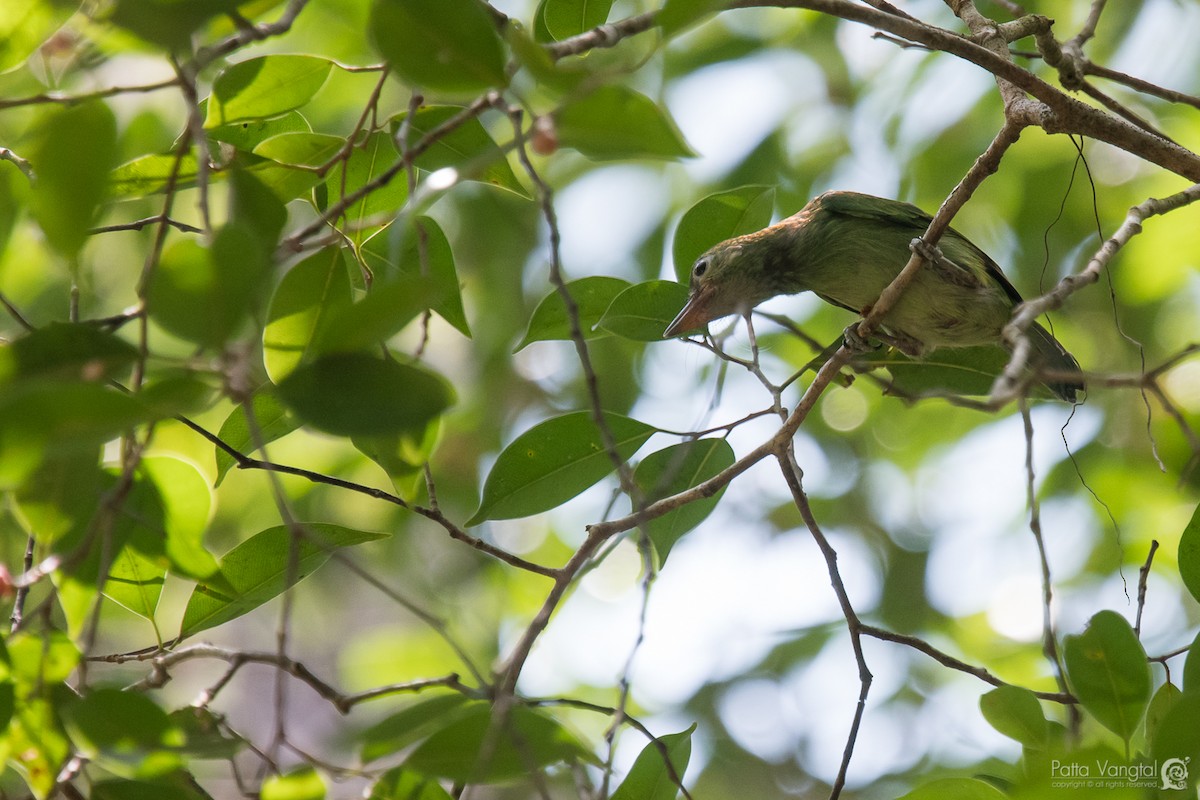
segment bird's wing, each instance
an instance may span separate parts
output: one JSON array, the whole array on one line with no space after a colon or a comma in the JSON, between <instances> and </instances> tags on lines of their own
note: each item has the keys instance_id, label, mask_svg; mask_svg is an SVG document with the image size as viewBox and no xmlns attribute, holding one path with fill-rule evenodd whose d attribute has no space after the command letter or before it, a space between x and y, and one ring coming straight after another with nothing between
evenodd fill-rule
<instances>
[{"instance_id":1,"label":"bird's wing","mask_svg":"<svg viewBox=\"0 0 1200 800\"><path fill-rule=\"evenodd\" d=\"M932 216L917 206L899 201L851 192L831 191L818 197L820 207L829 212L871 220L879 223L908 229L914 238L921 236L932 221ZM998 284L1014 305L1024 302L1022 296L1004 274L996 262L964 236L951 227L943 236L943 250L967 248L983 266L989 278ZM949 261L969 273L969 266L955 262L953 253L946 253ZM948 239L959 247L950 249Z\"/></svg>"}]
</instances>

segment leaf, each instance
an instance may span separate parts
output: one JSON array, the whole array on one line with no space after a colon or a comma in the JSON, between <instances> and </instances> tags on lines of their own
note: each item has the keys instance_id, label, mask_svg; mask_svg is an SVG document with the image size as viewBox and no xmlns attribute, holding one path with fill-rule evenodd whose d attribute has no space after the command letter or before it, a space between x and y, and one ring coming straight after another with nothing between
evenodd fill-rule
<instances>
[{"instance_id":1,"label":"leaf","mask_svg":"<svg viewBox=\"0 0 1200 800\"><path fill-rule=\"evenodd\" d=\"M361 757L364 762L369 762L398 753L431 733L436 724L445 725L462 716L462 712L468 708L470 700L461 693L437 695L419 700L392 714L370 727L361 734L362 746Z\"/></svg>"},{"instance_id":2,"label":"leaf","mask_svg":"<svg viewBox=\"0 0 1200 800\"><path fill-rule=\"evenodd\" d=\"M677 279L685 285L689 285L692 266L699 256L715 245L730 238L754 232L767 226L771 220L774 204L774 188L769 186L749 185L709 195L696 203L683 215L675 232L673 246L673 262Z\"/></svg>"},{"instance_id":3,"label":"leaf","mask_svg":"<svg viewBox=\"0 0 1200 800\"><path fill-rule=\"evenodd\" d=\"M605 23L611 10L613 0L546 0L542 8L542 17L548 31L555 40L562 40L582 33Z\"/></svg>"},{"instance_id":4,"label":"leaf","mask_svg":"<svg viewBox=\"0 0 1200 800\"><path fill-rule=\"evenodd\" d=\"M414 275L387 282L376 282L365 297L356 303L337 309L324 328L316 345L318 351L328 353L361 351L388 339L408 325L422 312L442 303L444 286L437 286L433 278Z\"/></svg>"},{"instance_id":5,"label":"leaf","mask_svg":"<svg viewBox=\"0 0 1200 800\"><path fill-rule=\"evenodd\" d=\"M1161 724L1183 695L1180 689L1170 682L1165 682L1155 692L1150 701L1147 709L1145 721L1145 742L1150 743L1155 741Z\"/></svg>"},{"instance_id":6,"label":"leaf","mask_svg":"<svg viewBox=\"0 0 1200 800\"><path fill-rule=\"evenodd\" d=\"M285 165L312 167L321 167L338 153L345 143L343 139L336 136L305 131L281 133L264 139L252 149L255 154Z\"/></svg>"},{"instance_id":7,"label":"leaf","mask_svg":"<svg viewBox=\"0 0 1200 800\"><path fill-rule=\"evenodd\" d=\"M182 765L182 760L171 749L184 744L182 733L171 724L165 712L151 700L142 694L114 689L97 689L62 709L65 728L81 755L115 773L127 777L153 778L174 771Z\"/></svg>"},{"instance_id":8,"label":"leaf","mask_svg":"<svg viewBox=\"0 0 1200 800\"><path fill-rule=\"evenodd\" d=\"M298 366L321 352L316 346L327 329L332 318L351 305L351 284L340 249L330 247L319 251L293 267L283 277L272 296L263 333L263 357L267 373L273 382L279 383Z\"/></svg>"},{"instance_id":9,"label":"leaf","mask_svg":"<svg viewBox=\"0 0 1200 800\"><path fill-rule=\"evenodd\" d=\"M1177 552L1178 567L1184 585L1195 599L1200 600L1200 505L1198 505L1180 537Z\"/></svg>"},{"instance_id":10,"label":"leaf","mask_svg":"<svg viewBox=\"0 0 1200 800\"><path fill-rule=\"evenodd\" d=\"M369 32L372 42L388 63L404 80L415 88L452 93L473 93L507 84L504 48L492 18L478 0L374 0L369 23Z\"/></svg>"},{"instance_id":11,"label":"leaf","mask_svg":"<svg viewBox=\"0 0 1200 800\"><path fill-rule=\"evenodd\" d=\"M608 333L595 327L616 296L632 285L628 281L608 276L591 276L568 282L564 285L576 306L580 330L585 339L591 339ZM559 291L555 289L545 296L534 310L524 336L512 352L518 352L532 342L546 340L569 340L571 336L568 313Z\"/></svg>"},{"instance_id":12,"label":"leaf","mask_svg":"<svg viewBox=\"0 0 1200 800\"><path fill-rule=\"evenodd\" d=\"M653 280L631 286L616 296L598 323L597 327L627 339L646 342L661 341L665 330L686 302L688 291L686 287L673 281Z\"/></svg>"},{"instance_id":13,"label":"leaf","mask_svg":"<svg viewBox=\"0 0 1200 800\"><path fill-rule=\"evenodd\" d=\"M450 167L466 177L505 189L527 198L531 196L517 178L505 154L488 133L477 117L471 117L439 134L413 162L417 167L430 171ZM465 111L464 107L439 105L421 107L410 120L406 111L391 119L391 132L395 135L407 124L406 147L412 147Z\"/></svg>"},{"instance_id":14,"label":"leaf","mask_svg":"<svg viewBox=\"0 0 1200 800\"><path fill-rule=\"evenodd\" d=\"M276 440L299 428L299 423L289 414L287 408L267 386L254 393L250 401L250 405L263 445ZM219 439L244 455L253 454L257 444L243 406L239 406L232 411L223 423L217 434ZM214 446L217 471L215 485L219 486L228 472L236 463L233 457L219 447Z\"/></svg>"},{"instance_id":15,"label":"leaf","mask_svg":"<svg viewBox=\"0 0 1200 800\"><path fill-rule=\"evenodd\" d=\"M1182 684L1183 690L1189 693L1200 694L1200 634L1199 632L1189 648L1183 669Z\"/></svg>"},{"instance_id":16,"label":"leaf","mask_svg":"<svg viewBox=\"0 0 1200 800\"><path fill-rule=\"evenodd\" d=\"M330 176L324 184L329 202L318 202L318 208L323 211L331 204L353 194L379 178L400 160L390 135L380 131L372 134L352 151L348 161L340 162L330 171ZM392 180L367 194L348 207L344 213L344 223L352 241L360 243L374 231L391 223L391 216L402 206L407 198L407 184L402 175L397 174Z\"/></svg>"},{"instance_id":17,"label":"leaf","mask_svg":"<svg viewBox=\"0 0 1200 800\"><path fill-rule=\"evenodd\" d=\"M117 525L129 526L129 544L147 557L160 559L158 564L168 566L176 574L199 580L209 579L219 570L216 561L203 545L203 535L211 515L212 497L205 478L194 464L174 456L152 456L143 459Z\"/></svg>"},{"instance_id":18,"label":"leaf","mask_svg":"<svg viewBox=\"0 0 1200 800\"><path fill-rule=\"evenodd\" d=\"M274 252L287 221L288 213L280 199L254 174L235 162L230 169L230 200L229 217L240 222L240 228L249 231L257 240L265 255Z\"/></svg>"},{"instance_id":19,"label":"leaf","mask_svg":"<svg viewBox=\"0 0 1200 800\"><path fill-rule=\"evenodd\" d=\"M980 707L984 717L998 732L1026 746L1038 749L1046 748L1048 740L1048 724L1038 699L1030 690L1017 686L1007 685L998 687L980 697Z\"/></svg>"},{"instance_id":20,"label":"leaf","mask_svg":"<svg viewBox=\"0 0 1200 800\"><path fill-rule=\"evenodd\" d=\"M705 16L723 10L727 4L722 0L667 0L654 21L661 27L664 36L672 36L698 21Z\"/></svg>"},{"instance_id":21,"label":"leaf","mask_svg":"<svg viewBox=\"0 0 1200 800\"><path fill-rule=\"evenodd\" d=\"M671 446L648 455L640 462L634 472L634 481L643 493L643 500L647 504L689 489L718 474L733 464L736 459L733 449L724 438L704 438ZM659 557L660 564L664 564L671 549L678 540L708 517L724 492L724 487L711 497L698 499L659 517L645 522L643 526Z\"/></svg>"},{"instance_id":22,"label":"leaf","mask_svg":"<svg viewBox=\"0 0 1200 800\"><path fill-rule=\"evenodd\" d=\"M69 260L74 257L88 237L88 231L96 222L108 189L109 177L117 156L117 133L115 116L104 103L88 102L56 109L43 117L30 159L37 177L30 198L30 209L52 247Z\"/></svg>"},{"instance_id":23,"label":"leaf","mask_svg":"<svg viewBox=\"0 0 1200 800\"><path fill-rule=\"evenodd\" d=\"M109 18L112 23L127 29L149 42L162 46L170 50L179 50L187 47L194 32L216 16L236 9L244 0L187 0L183 3L176 0L116 0Z\"/></svg>"},{"instance_id":24,"label":"leaf","mask_svg":"<svg viewBox=\"0 0 1200 800\"><path fill-rule=\"evenodd\" d=\"M691 748L691 736L697 726L694 724L684 731L659 737L657 741L648 743L639 754L625 779L612 795L611 800L673 800L679 795L680 783L690 760ZM670 770L667 764L667 758L670 763Z\"/></svg>"},{"instance_id":25,"label":"leaf","mask_svg":"<svg viewBox=\"0 0 1200 800\"><path fill-rule=\"evenodd\" d=\"M541 711L524 707L513 708L505 725L497 730L492 729L492 707L490 703L475 701L467 712L431 735L414 750L403 763L405 767L428 776L445 778L457 781L489 783L513 778L550 765L567 761L594 760L590 753L559 723Z\"/></svg>"},{"instance_id":26,"label":"leaf","mask_svg":"<svg viewBox=\"0 0 1200 800\"><path fill-rule=\"evenodd\" d=\"M902 796L899 800L1006 800L1007 796L989 783L973 778L943 778L929 782Z\"/></svg>"},{"instance_id":27,"label":"leaf","mask_svg":"<svg viewBox=\"0 0 1200 800\"><path fill-rule=\"evenodd\" d=\"M994 380L1003 370L1009 359L1008 353L1001 346L977 346L971 347L939 349L920 359L910 358L891 348L887 348L862 356L859 360L886 368L891 375L897 389L910 394L947 393L967 395L985 395L990 393Z\"/></svg>"},{"instance_id":28,"label":"leaf","mask_svg":"<svg viewBox=\"0 0 1200 800\"><path fill-rule=\"evenodd\" d=\"M1105 610L1093 615L1083 634L1065 637L1064 656L1067 675L1074 692L1082 705L1096 720L1128 742L1145 712L1151 689L1150 672L1145 653L1133 630L1124 617L1112 611Z\"/></svg>"},{"instance_id":29,"label":"leaf","mask_svg":"<svg viewBox=\"0 0 1200 800\"><path fill-rule=\"evenodd\" d=\"M180 158L173 154L154 154L142 156L119 166L108 175L109 193L116 199L142 197L165 191L169 185L179 190L195 186L198 173L198 165L194 154L190 153Z\"/></svg>"},{"instance_id":30,"label":"leaf","mask_svg":"<svg viewBox=\"0 0 1200 800\"><path fill-rule=\"evenodd\" d=\"M467 525L474 525L487 519L504 519L528 516L554 508L579 494L615 470L611 455L605 450L602 437L589 412L570 413L544 421L519 436L501 452L487 477L480 506ZM622 415L605 413L605 422L615 441L617 453L625 460L634 454L657 429Z\"/></svg>"},{"instance_id":31,"label":"leaf","mask_svg":"<svg viewBox=\"0 0 1200 800\"><path fill-rule=\"evenodd\" d=\"M249 59L232 65L225 69L215 78L207 109L206 128L275 117L305 105L325 84L333 65L329 60L309 55L282 55L274 54Z\"/></svg>"},{"instance_id":32,"label":"leaf","mask_svg":"<svg viewBox=\"0 0 1200 800\"><path fill-rule=\"evenodd\" d=\"M1200 761L1200 727L1195 724L1200 715L1200 694L1185 691L1167 712L1157 727L1154 738L1150 745L1150 753L1159 766L1159 776L1171 780L1171 789L1186 787L1191 794L1177 795L1183 797L1194 793L1200 776L1194 765ZM1166 791L1159 796L1171 796Z\"/></svg>"},{"instance_id":33,"label":"leaf","mask_svg":"<svg viewBox=\"0 0 1200 800\"><path fill-rule=\"evenodd\" d=\"M366 800L451 800L451 797L436 780L424 777L402 767L397 767L384 772L371 788Z\"/></svg>"},{"instance_id":34,"label":"leaf","mask_svg":"<svg viewBox=\"0 0 1200 800\"><path fill-rule=\"evenodd\" d=\"M259 796L261 800L324 800L326 793L325 782L312 766L303 766L282 775L273 775L263 781Z\"/></svg>"},{"instance_id":35,"label":"leaf","mask_svg":"<svg viewBox=\"0 0 1200 800\"><path fill-rule=\"evenodd\" d=\"M114 377L133 363L137 356L137 349L115 335L101 331L94 325L53 322L46 326L25 334L0 345L0 384L10 380L40 377L91 382L102 382Z\"/></svg>"},{"instance_id":36,"label":"leaf","mask_svg":"<svg viewBox=\"0 0 1200 800\"><path fill-rule=\"evenodd\" d=\"M231 145L242 151L251 152L268 139L290 133L306 133L311 131L307 121L298 111L292 111L270 119L249 120L210 128L206 131L210 139Z\"/></svg>"},{"instance_id":37,"label":"leaf","mask_svg":"<svg viewBox=\"0 0 1200 800\"><path fill-rule=\"evenodd\" d=\"M295 541L295 574L289 576L289 564L292 560L293 537L287 526L277 526L261 531L235 547L220 560L221 585L200 583L193 591L185 610L179 634L182 639L237 618L261 606L314 572L328 560L331 550L386 538L386 534L360 531L324 523L302 523L304 535Z\"/></svg>"},{"instance_id":38,"label":"leaf","mask_svg":"<svg viewBox=\"0 0 1200 800\"><path fill-rule=\"evenodd\" d=\"M278 397L301 419L324 432L347 436L365 435L369 436L422 431L426 425L445 411L453 403L453 391L442 377L420 367L383 360L361 353L337 353L323 356L297 368L277 386Z\"/></svg>"},{"instance_id":39,"label":"leaf","mask_svg":"<svg viewBox=\"0 0 1200 800\"><path fill-rule=\"evenodd\" d=\"M50 38L53 33L69 18L76 9L69 5L27 0L0 0L0 72L5 72L23 62Z\"/></svg>"},{"instance_id":40,"label":"leaf","mask_svg":"<svg viewBox=\"0 0 1200 800\"><path fill-rule=\"evenodd\" d=\"M556 128L560 145L573 148L593 160L617 160L643 158L672 160L696 155L665 111L647 97L621 85L606 85L580 99L563 105L555 114Z\"/></svg>"}]
</instances>

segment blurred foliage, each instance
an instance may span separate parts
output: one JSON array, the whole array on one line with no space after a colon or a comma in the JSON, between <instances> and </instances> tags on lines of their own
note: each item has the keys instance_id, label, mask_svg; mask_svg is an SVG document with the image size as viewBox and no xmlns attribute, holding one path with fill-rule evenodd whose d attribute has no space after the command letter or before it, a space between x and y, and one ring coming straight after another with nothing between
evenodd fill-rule
<instances>
[{"instance_id":1,"label":"blurred foliage","mask_svg":"<svg viewBox=\"0 0 1200 800\"><path fill-rule=\"evenodd\" d=\"M1193 351L1200 299L1200 208L1193 204L1147 222L1094 286L1075 293L1049 320L1091 377L1080 408L1031 399L1029 440L1017 408L987 413L941 397L986 393L1004 354L952 351L919 363L882 351L824 392L793 442L813 514L837 558L825 561L780 473L761 466L636 526L638 509L705 484L774 433L770 381L791 409L810 380L809 364L854 318L809 296L770 302L749 340L741 323L715 323L707 348L658 337L682 305L690 262L714 242L792 214L824 189L853 189L936 208L993 138L1004 112L991 77L972 65L816 12L684 0L292 0L0 0L0 491L0 600L15 624L0 640L0 796L450 798L605 797L633 800L702 797L1059 798L1079 779L1116 779L1106 799L1195 787L1200 776L1200 657L1190 651L1200 617L1200 362ZM997 260L1027 298L1080 270L1136 203L1184 190L1187 181L1113 147L1029 128L953 223ZM1092 61L1189 95L1200 93L1200 50L1174 43L1200 31L1196 4L1148 0L1107 5L1086 51ZM1093 77L1098 86L1186 147L1200 141L1197 109ZM1068 40L1094 5L1080 0L1025 2ZM859 664L826 565L834 563L865 634ZM865 665L874 675L842 792L839 773ZM914 17L962 33L945 4L904 3ZM1049 588L1058 662L1046 660L1042 617ZM1025 39L1016 63L1057 85ZM1006 22L1010 3L980 2L980 10ZM1031 527L1046 540L1048 590ZM1150 771L1106 776L1101 763Z\"/></svg>"}]
</instances>

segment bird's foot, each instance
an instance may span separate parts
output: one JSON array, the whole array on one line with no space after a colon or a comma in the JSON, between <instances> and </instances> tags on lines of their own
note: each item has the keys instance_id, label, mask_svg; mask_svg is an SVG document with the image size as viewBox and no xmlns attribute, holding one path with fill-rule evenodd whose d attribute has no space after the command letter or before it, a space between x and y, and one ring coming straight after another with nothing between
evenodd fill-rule
<instances>
[{"instance_id":1,"label":"bird's foot","mask_svg":"<svg viewBox=\"0 0 1200 800\"><path fill-rule=\"evenodd\" d=\"M857 354L865 353L878 348L879 344L873 344L858 334L858 324L857 322L846 327L843 333L843 340L848 349Z\"/></svg>"},{"instance_id":2,"label":"bird's foot","mask_svg":"<svg viewBox=\"0 0 1200 800\"><path fill-rule=\"evenodd\" d=\"M880 341L894 348L907 356L915 358L921 358L928 352L928 348L920 341L911 337L901 334L886 334L880 333L875 335Z\"/></svg>"},{"instance_id":3,"label":"bird's foot","mask_svg":"<svg viewBox=\"0 0 1200 800\"><path fill-rule=\"evenodd\" d=\"M941 264L944 260L944 256L940 248L935 245L927 243L923 238L918 237L911 240L910 245L910 250L923 258L929 263L935 266Z\"/></svg>"}]
</instances>

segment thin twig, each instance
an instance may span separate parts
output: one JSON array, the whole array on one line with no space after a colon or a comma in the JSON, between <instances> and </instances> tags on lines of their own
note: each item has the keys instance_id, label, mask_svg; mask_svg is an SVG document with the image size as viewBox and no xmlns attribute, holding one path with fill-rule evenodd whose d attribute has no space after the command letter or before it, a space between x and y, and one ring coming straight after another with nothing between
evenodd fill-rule
<instances>
[{"instance_id":1,"label":"thin twig","mask_svg":"<svg viewBox=\"0 0 1200 800\"><path fill-rule=\"evenodd\" d=\"M1139 576L1137 594L1137 604L1134 631L1140 637L1143 612L1146 600L1148 579L1154 557L1159 545L1158 540L1152 540L1145 562L1139 570Z\"/></svg>"}]
</instances>

